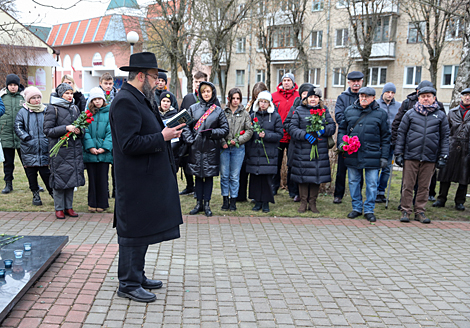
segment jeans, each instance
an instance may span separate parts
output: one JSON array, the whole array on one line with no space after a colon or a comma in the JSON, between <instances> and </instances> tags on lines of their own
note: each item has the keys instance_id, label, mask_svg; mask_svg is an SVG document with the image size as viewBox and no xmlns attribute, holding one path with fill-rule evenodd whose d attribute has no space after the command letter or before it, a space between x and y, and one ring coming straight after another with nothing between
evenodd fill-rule
<instances>
[{"instance_id":1,"label":"jeans","mask_svg":"<svg viewBox=\"0 0 470 328\"><path fill-rule=\"evenodd\" d=\"M353 210L362 213L364 208L364 214L370 213L374 213L376 196L377 196L377 191L378 173L379 169L362 169L348 168L349 187L352 200L352 206ZM366 200L363 204L362 199L362 190L360 182L361 182L363 171L365 171L366 193Z\"/></svg>"},{"instance_id":2,"label":"jeans","mask_svg":"<svg viewBox=\"0 0 470 328\"><path fill-rule=\"evenodd\" d=\"M379 182L377 192L378 195L385 195L385 191L387 187L389 178L390 178L390 173L392 169L393 150L391 146L390 148L390 152L388 160L388 164L387 167L383 168L380 173Z\"/></svg>"},{"instance_id":3,"label":"jeans","mask_svg":"<svg viewBox=\"0 0 470 328\"><path fill-rule=\"evenodd\" d=\"M229 196L232 198L238 198L240 172L243 162L245 154L245 145L240 145L240 147L232 146L221 150L220 159L220 178L221 192L222 196Z\"/></svg>"}]
</instances>

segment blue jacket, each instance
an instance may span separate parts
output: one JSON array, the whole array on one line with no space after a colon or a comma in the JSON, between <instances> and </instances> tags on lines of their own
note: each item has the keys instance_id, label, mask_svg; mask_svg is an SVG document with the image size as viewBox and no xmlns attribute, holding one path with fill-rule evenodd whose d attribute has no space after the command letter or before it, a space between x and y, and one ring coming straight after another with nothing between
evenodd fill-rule
<instances>
[{"instance_id":1,"label":"blue jacket","mask_svg":"<svg viewBox=\"0 0 470 328\"><path fill-rule=\"evenodd\" d=\"M1 98L0 99L0 118L5 112L5 107Z\"/></svg>"},{"instance_id":2,"label":"blue jacket","mask_svg":"<svg viewBox=\"0 0 470 328\"><path fill-rule=\"evenodd\" d=\"M346 166L358 169L380 169L380 158L388 159L390 150L390 143L391 133L387 121L388 115L380 107L375 100L365 109L361 107L358 100L353 105L348 107L344 113L344 119L339 126L338 137L338 146L342 143L342 139L344 135L354 136L358 136L361 145L358 151L350 155L343 153ZM367 113L356 126L354 126L363 112ZM354 130L350 131L354 127Z\"/></svg>"},{"instance_id":3,"label":"blue jacket","mask_svg":"<svg viewBox=\"0 0 470 328\"><path fill-rule=\"evenodd\" d=\"M344 118L344 112L349 106L353 105L358 98L359 98L359 94L357 93L353 93L349 87L348 89L340 94L337 99L335 106L335 120L337 125L341 124L341 122Z\"/></svg>"}]
</instances>

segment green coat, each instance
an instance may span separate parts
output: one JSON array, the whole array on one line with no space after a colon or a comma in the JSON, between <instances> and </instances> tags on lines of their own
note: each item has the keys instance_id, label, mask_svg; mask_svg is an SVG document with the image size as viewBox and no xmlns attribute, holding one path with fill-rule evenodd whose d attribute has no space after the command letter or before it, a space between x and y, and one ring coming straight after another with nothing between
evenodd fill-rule
<instances>
[{"instance_id":1,"label":"green coat","mask_svg":"<svg viewBox=\"0 0 470 328\"><path fill-rule=\"evenodd\" d=\"M20 148L20 144L21 142L19 138L16 134L14 128L14 124L17 114L22 107L25 101L23 96L20 91L13 94L6 88L0 91L0 95L4 104L5 108L5 114L0 117L0 135L1 143L3 148L12 148L16 149Z\"/></svg>"},{"instance_id":2,"label":"green coat","mask_svg":"<svg viewBox=\"0 0 470 328\"><path fill-rule=\"evenodd\" d=\"M83 159L84 163L113 163L111 130L109 120L109 111L110 105L98 109L100 110L93 116L94 120L85 131L83 142ZM102 148L106 150L104 153L96 155L90 153L90 148L95 148L97 149Z\"/></svg>"}]
</instances>

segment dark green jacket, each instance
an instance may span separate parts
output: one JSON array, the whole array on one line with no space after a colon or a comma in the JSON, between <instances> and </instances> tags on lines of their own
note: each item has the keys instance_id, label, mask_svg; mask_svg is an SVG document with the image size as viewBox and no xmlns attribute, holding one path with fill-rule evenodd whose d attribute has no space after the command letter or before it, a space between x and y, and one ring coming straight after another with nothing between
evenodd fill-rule
<instances>
[{"instance_id":1,"label":"dark green jacket","mask_svg":"<svg viewBox=\"0 0 470 328\"><path fill-rule=\"evenodd\" d=\"M106 163L113 163L111 129L109 121L109 111L110 105L100 108L98 112L93 116L94 120L85 131L84 137L82 141L83 143L83 159L84 163L95 163L99 162ZM91 147L97 149L102 148L106 150L104 153L95 155L90 152Z\"/></svg>"},{"instance_id":2,"label":"dark green jacket","mask_svg":"<svg viewBox=\"0 0 470 328\"><path fill-rule=\"evenodd\" d=\"M20 148L20 140L16 134L14 129L14 125L15 119L25 100L22 94L24 87L20 85L19 91L13 94L6 88L0 91L0 95L4 104L5 108L5 113L0 118L0 137L3 148L13 148L17 149Z\"/></svg>"}]
</instances>

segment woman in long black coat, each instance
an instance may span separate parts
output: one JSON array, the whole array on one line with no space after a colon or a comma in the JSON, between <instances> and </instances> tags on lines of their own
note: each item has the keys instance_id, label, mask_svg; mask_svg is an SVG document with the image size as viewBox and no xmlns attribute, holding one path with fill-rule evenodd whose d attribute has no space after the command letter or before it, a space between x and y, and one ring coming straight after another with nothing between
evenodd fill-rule
<instances>
[{"instance_id":1,"label":"woman in long black coat","mask_svg":"<svg viewBox=\"0 0 470 328\"><path fill-rule=\"evenodd\" d=\"M86 105L86 101L85 97L81 92L76 89L76 85L72 76L67 74L62 77L61 82L61 83L65 83L70 85L73 89L73 96L74 104L79 108L80 112L81 112L85 111Z\"/></svg>"},{"instance_id":2,"label":"woman in long black coat","mask_svg":"<svg viewBox=\"0 0 470 328\"><path fill-rule=\"evenodd\" d=\"M44 134L48 137L49 143L49 150L57 144L60 138L68 132L72 132L77 135L77 139L70 137L68 141L68 147L62 146L57 155L51 157L49 163L51 172L50 181L50 186L53 190L56 215L57 219L64 219L66 215L77 218L78 214L72 209L74 188L85 184L81 137L83 139L83 131L72 125L80 114L78 107L73 104L73 88L67 84L63 83L56 88L56 94L51 95L51 103L47 106L44 118Z\"/></svg>"},{"instance_id":3,"label":"woman in long black coat","mask_svg":"<svg viewBox=\"0 0 470 328\"><path fill-rule=\"evenodd\" d=\"M328 110L323 104L321 100L321 90L318 88L310 88L306 98L303 99L302 105L297 107L294 112L290 124L289 133L294 141L293 145L292 172L291 179L295 182L299 184L299 195L301 199L301 203L298 212L303 214L307 209L307 205L310 205L310 210L315 213L319 213L316 207L316 201L318 196L320 183L331 182L331 174L328 150L328 137L334 135L336 130L336 126ZM314 110L321 109L325 109L324 126L324 132L310 134L306 132L307 126L311 124L307 118L311 115L310 110ZM312 142L317 144L318 152L318 157L310 158L312 146Z\"/></svg>"},{"instance_id":4,"label":"woman in long black coat","mask_svg":"<svg viewBox=\"0 0 470 328\"><path fill-rule=\"evenodd\" d=\"M252 121L257 123L264 131L260 133L254 131L253 136L249 142L247 147L246 160L246 171L250 174L249 193L249 198L254 199L256 203L252 210L258 211L262 208L264 212L269 212L269 202L274 203L274 199L271 186L272 184L272 178L277 172L278 146L284 134L281 117L275 110L271 95L267 90L259 93L257 98L253 105ZM258 142L262 139L263 143Z\"/></svg>"},{"instance_id":5,"label":"woman in long black coat","mask_svg":"<svg viewBox=\"0 0 470 328\"><path fill-rule=\"evenodd\" d=\"M219 171L221 139L228 135L229 131L229 126L224 112L220 107L215 104L217 98L216 93L216 88L212 83L203 81L200 85L198 94L200 101L190 107L188 111L194 119L192 123L185 127L183 131L183 136L185 141L190 147L188 161L188 168L192 174L196 176L195 183L195 190L197 198L197 204L190 214L194 215L204 210L206 216L213 216L210 207L210 202L213 186L213 177L219 175Z\"/></svg>"}]
</instances>

